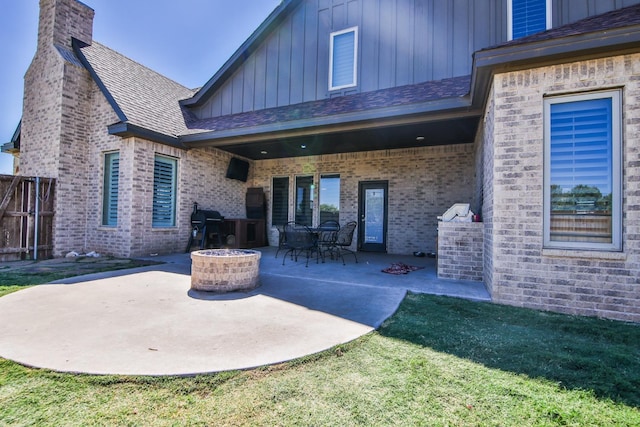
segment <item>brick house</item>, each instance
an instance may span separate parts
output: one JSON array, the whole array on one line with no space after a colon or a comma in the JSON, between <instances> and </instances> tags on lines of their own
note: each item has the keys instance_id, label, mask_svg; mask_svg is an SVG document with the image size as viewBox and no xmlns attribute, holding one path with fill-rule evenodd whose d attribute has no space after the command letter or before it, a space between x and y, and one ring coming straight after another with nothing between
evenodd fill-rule
<instances>
[{"instance_id":1,"label":"brick house","mask_svg":"<svg viewBox=\"0 0 640 427\"><path fill-rule=\"evenodd\" d=\"M260 186L266 195L269 243L277 242L276 225L293 220L313 225L337 215L341 222L359 221L353 249L394 253L438 250L438 242L453 251L440 250L443 275L483 279L495 302L640 322L640 86L640 1L540 0L384 0L285 0L202 88L192 91L92 40L93 10L76 0L42 0L37 53L26 75L23 117L18 131L2 150L16 153L22 175L56 177L55 254L61 255L71 250L92 250L126 257L183 251L190 232L192 203L221 212L225 217L244 217L246 189ZM455 203L466 203L484 219L479 223L438 223L437 217ZM232 158L248 166L247 180L226 178ZM474 246L473 260L461 252Z\"/></svg>"}]
</instances>

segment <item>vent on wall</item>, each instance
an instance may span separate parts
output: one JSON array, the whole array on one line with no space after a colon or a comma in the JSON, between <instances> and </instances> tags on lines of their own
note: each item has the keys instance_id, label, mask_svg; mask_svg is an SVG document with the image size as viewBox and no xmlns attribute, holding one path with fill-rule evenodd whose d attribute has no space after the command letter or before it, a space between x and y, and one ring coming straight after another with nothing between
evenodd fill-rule
<instances>
[{"instance_id":1,"label":"vent on wall","mask_svg":"<svg viewBox=\"0 0 640 427\"><path fill-rule=\"evenodd\" d=\"M236 158L231 158L227 169L226 178L238 180L246 183L249 169L249 163L243 160Z\"/></svg>"}]
</instances>

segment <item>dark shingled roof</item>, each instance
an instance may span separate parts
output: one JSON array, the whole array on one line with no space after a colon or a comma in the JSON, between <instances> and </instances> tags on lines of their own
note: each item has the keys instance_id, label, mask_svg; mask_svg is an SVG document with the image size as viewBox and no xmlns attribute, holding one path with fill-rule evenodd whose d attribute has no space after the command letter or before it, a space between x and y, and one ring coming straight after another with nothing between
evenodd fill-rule
<instances>
[{"instance_id":1,"label":"dark shingled roof","mask_svg":"<svg viewBox=\"0 0 640 427\"><path fill-rule=\"evenodd\" d=\"M412 104L468 95L470 84L470 76L465 76L392 88L249 112L198 120L187 107L181 107L178 101L192 97L197 90L187 88L94 41L93 44L77 49L122 121L157 133L173 137L215 131L245 128L304 119L310 119L391 107L400 107Z\"/></svg>"},{"instance_id":2,"label":"dark shingled roof","mask_svg":"<svg viewBox=\"0 0 640 427\"><path fill-rule=\"evenodd\" d=\"M92 45L82 47L80 51L99 80L108 93L116 104L114 108L118 113L118 107L128 123L150 130L171 136L177 136L187 132L179 101L193 96L195 92L124 56L94 41Z\"/></svg>"},{"instance_id":3,"label":"dark shingled roof","mask_svg":"<svg viewBox=\"0 0 640 427\"><path fill-rule=\"evenodd\" d=\"M497 46L490 47L482 50L488 50L508 46L514 46L543 41L604 31L636 25L640 24L640 4L638 4L597 15L592 16L578 21L545 31L506 42Z\"/></svg>"},{"instance_id":4,"label":"dark shingled roof","mask_svg":"<svg viewBox=\"0 0 640 427\"><path fill-rule=\"evenodd\" d=\"M286 106L197 120L192 119L187 122L188 127L193 130L202 131L216 131L234 129L279 123L303 119L310 119L391 107L400 107L418 103L465 96L469 93L470 83L470 76L462 76L436 81L430 81L412 85L408 85L314 101Z\"/></svg>"},{"instance_id":5,"label":"dark shingled roof","mask_svg":"<svg viewBox=\"0 0 640 427\"><path fill-rule=\"evenodd\" d=\"M122 122L163 135L175 137L229 130L241 131L246 128L275 125L288 122L294 126L296 120L312 120L335 116L339 120L349 121L348 113L376 112L395 107L395 115L411 110L412 106L459 98L469 95L471 76L463 76L331 98L285 106L198 120L188 107L180 105L179 101L192 98L197 92L173 81L96 42L89 46L83 46L75 50L88 67ZM580 35L640 24L640 5L635 5L588 18L566 25L479 51L484 52L504 47L517 46ZM60 52L65 58L69 52Z\"/></svg>"}]
</instances>

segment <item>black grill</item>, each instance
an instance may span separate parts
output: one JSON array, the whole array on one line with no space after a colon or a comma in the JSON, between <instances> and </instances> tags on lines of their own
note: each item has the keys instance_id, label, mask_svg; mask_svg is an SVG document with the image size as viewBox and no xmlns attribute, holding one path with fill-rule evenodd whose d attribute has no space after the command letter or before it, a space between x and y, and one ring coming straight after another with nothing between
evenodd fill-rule
<instances>
[{"instance_id":1,"label":"black grill","mask_svg":"<svg viewBox=\"0 0 640 427\"><path fill-rule=\"evenodd\" d=\"M198 210L191 214L191 224L193 229L198 228L196 229L201 230L205 227L210 227L215 225L219 225L225 219L218 211L202 210Z\"/></svg>"},{"instance_id":2,"label":"black grill","mask_svg":"<svg viewBox=\"0 0 640 427\"><path fill-rule=\"evenodd\" d=\"M209 245L211 239L215 236L217 247L222 246L222 238L221 234L222 230L222 225L224 218L218 211L210 210L204 210L198 209L198 204L194 202L194 208L191 217L191 232L188 244L185 252L189 252L194 241L199 234L201 235L200 240L200 249L203 249Z\"/></svg>"}]
</instances>

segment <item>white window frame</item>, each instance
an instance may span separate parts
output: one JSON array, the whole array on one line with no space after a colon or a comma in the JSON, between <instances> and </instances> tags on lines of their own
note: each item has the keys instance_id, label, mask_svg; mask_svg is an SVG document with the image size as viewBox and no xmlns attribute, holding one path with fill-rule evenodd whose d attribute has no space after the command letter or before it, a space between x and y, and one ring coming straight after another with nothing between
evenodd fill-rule
<instances>
[{"instance_id":1,"label":"white window frame","mask_svg":"<svg viewBox=\"0 0 640 427\"><path fill-rule=\"evenodd\" d=\"M321 224L323 222L321 216L322 216L321 211L322 213L321 207L324 201L323 198L323 188L322 184L324 179L338 179L338 203L337 207L338 211L338 221L339 223L340 203L340 197L341 191L342 179L339 173L321 173L318 180L319 184L318 191L318 224Z\"/></svg>"},{"instance_id":2,"label":"white window frame","mask_svg":"<svg viewBox=\"0 0 640 427\"><path fill-rule=\"evenodd\" d=\"M104 227L117 227L118 219L119 185L119 167L120 155L119 151L113 151L109 152L105 152L103 156L104 161L103 178L103 200L101 225ZM113 159L117 159L118 167L118 172L115 176L116 181L114 186L113 175ZM110 221L111 216L110 213L115 213L115 222ZM112 196L115 189L115 201Z\"/></svg>"},{"instance_id":3,"label":"white window frame","mask_svg":"<svg viewBox=\"0 0 640 427\"><path fill-rule=\"evenodd\" d=\"M329 91L333 91L357 86L358 53L358 28L357 26L334 32L333 31L330 35L329 69ZM353 60L354 64L353 69L353 82L349 84L337 86L333 86L333 73L334 51L334 41L336 37L353 31L354 35L354 45Z\"/></svg>"},{"instance_id":4,"label":"white window frame","mask_svg":"<svg viewBox=\"0 0 640 427\"><path fill-rule=\"evenodd\" d=\"M544 99L544 168L543 209L544 235L544 247L556 249L594 250L622 252L622 177L623 173L622 168L623 126L622 119L622 91L618 89L567 95L551 96ZM610 98L612 106L611 118L612 140L612 208L611 218L612 222L612 243L552 241L550 228L551 218L551 160L550 156L551 144L551 131L550 126L551 120L551 104L573 102L599 99Z\"/></svg>"},{"instance_id":5,"label":"white window frame","mask_svg":"<svg viewBox=\"0 0 640 427\"><path fill-rule=\"evenodd\" d=\"M513 0L507 0L507 40L513 40L513 6L512 4ZM552 21L552 0L546 0L546 29L551 29L553 24Z\"/></svg>"},{"instance_id":6,"label":"white window frame","mask_svg":"<svg viewBox=\"0 0 640 427\"><path fill-rule=\"evenodd\" d=\"M153 179L152 198L152 228L170 228L176 226L176 215L178 191L177 187L178 175L178 158L157 154L154 157ZM172 164L171 189L171 210L168 221L160 221L160 219L155 217L155 206L157 202L156 195L156 178L155 174L156 164L159 161Z\"/></svg>"}]
</instances>

